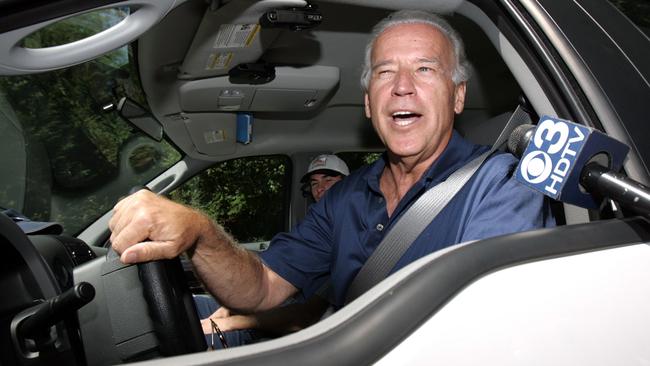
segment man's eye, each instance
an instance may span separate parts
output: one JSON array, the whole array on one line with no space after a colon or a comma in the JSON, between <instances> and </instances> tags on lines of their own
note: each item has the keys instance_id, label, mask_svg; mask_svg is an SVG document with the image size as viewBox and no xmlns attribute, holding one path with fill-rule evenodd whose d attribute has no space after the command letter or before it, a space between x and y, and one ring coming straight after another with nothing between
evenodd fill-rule
<instances>
[{"instance_id":1,"label":"man's eye","mask_svg":"<svg viewBox=\"0 0 650 366\"><path fill-rule=\"evenodd\" d=\"M422 66L418 68L418 72L429 72L433 71L433 69L429 67L423 66Z\"/></svg>"},{"instance_id":2,"label":"man's eye","mask_svg":"<svg viewBox=\"0 0 650 366\"><path fill-rule=\"evenodd\" d=\"M392 76L393 72L392 70L379 70L377 73L377 74L380 79L384 79L389 78Z\"/></svg>"}]
</instances>

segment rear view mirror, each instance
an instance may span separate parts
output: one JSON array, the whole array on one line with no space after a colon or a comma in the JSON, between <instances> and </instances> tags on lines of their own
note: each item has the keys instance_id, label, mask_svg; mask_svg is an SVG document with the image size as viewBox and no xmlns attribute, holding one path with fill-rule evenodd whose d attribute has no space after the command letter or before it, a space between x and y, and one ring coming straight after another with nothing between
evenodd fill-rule
<instances>
[{"instance_id":1,"label":"rear view mirror","mask_svg":"<svg viewBox=\"0 0 650 366\"><path fill-rule=\"evenodd\" d=\"M161 141L163 137L163 127L157 119L148 111L139 105L134 101L126 97L120 99L117 105L118 114L127 121L135 126L156 141Z\"/></svg>"}]
</instances>

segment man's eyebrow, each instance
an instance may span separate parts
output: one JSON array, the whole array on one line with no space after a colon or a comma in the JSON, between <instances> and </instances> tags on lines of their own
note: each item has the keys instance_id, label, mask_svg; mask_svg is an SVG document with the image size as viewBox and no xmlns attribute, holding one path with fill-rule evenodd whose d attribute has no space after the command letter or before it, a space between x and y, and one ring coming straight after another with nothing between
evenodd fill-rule
<instances>
[{"instance_id":1,"label":"man's eyebrow","mask_svg":"<svg viewBox=\"0 0 650 366\"><path fill-rule=\"evenodd\" d=\"M440 59L436 57L431 58L425 57L419 57L415 59L415 62L420 63L426 63L430 64L441 65ZM392 60L384 60L382 61L375 63L377 64L372 65L371 70L375 70L380 67L388 65L395 64L396 62Z\"/></svg>"},{"instance_id":2,"label":"man's eyebrow","mask_svg":"<svg viewBox=\"0 0 650 366\"><path fill-rule=\"evenodd\" d=\"M420 57L422 58L417 58L417 62L425 63L440 64L441 64L440 60L436 57L432 58Z\"/></svg>"},{"instance_id":3,"label":"man's eyebrow","mask_svg":"<svg viewBox=\"0 0 650 366\"><path fill-rule=\"evenodd\" d=\"M394 64L394 61L390 60L383 60L385 61L381 61L373 65L372 64L371 70L374 70L380 67L385 66L390 64Z\"/></svg>"}]
</instances>

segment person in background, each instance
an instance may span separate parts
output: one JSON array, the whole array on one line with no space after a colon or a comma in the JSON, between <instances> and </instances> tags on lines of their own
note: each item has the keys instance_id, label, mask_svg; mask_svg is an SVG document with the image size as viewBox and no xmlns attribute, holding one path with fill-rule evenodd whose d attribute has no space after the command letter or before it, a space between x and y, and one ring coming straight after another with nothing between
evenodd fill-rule
<instances>
[{"instance_id":1,"label":"person in background","mask_svg":"<svg viewBox=\"0 0 650 366\"><path fill-rule=\"evenodd\" d=\"M250 314L238 314L225 307L219 305L210 297L199 296L195 298L204 334L210 338L217 327L223 334L225 344L231 347L254 343L260 340L285 335L305 328L317 322L323 315L329 307L327 286L319 292L305 301L294 302L267 311ZM310 163L306 172L300 181L304 186L304 190L309 192L310 197L317 203L332 186L349 175L349 169L346 163L336 155L330 154L323 154L315 157ZM224 346L220 342L215 347ZM213 309L217 310L208 316ZM212 343L211 338L208 343Z\"/></svg>"},{"instance_id":2,"label":"person in background","mask_svg":"<svg viewBox=\"0 0 650 366\"><path fill-rule=\"evenodd\" d=\"M312 160L305 175L301 178L301 183L308 185L310 193L315 202L318 202L329 188L337 182L349 175L349 169L345 162L335 155L324 155L326 154L318 156Z\"/></svg>"}]
</instances>

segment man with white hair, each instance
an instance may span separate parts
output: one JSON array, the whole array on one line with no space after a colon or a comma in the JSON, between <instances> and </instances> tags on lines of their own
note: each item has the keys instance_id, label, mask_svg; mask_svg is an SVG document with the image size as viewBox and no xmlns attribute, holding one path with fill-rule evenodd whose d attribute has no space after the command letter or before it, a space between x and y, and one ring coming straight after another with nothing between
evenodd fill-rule
<instances>
[{"instance_id":1,"label":"man with white hair","mask_svg":"<svg viewBox=\"0 0 650 366\"><path fill-rule=\"evenodd\" d=\"M444 19L422 11L399 11L384 19L374 28L366 53L362 82L365 93L365 112L387 150L381 159L356 171L328 191L327 195L312 207L303 221L290 232L276 235L269 249L259 258L239 248L231 237L218 225L200 213L145 191L138 192L116 204L110 225L112 245L126 263L174 257L189 249L192 260L207 288L226 306L245 311L257 311L274 307L300 290L308 298L328 280L332 283L333 305L338 308L344 305L348 288L361 267L405 211L425 192L446 179L454 172L488 150L463 139L453 128L454 117L463 111L469 69L461 39ZM516 183L511 176L517 160L510 154L498 153L491 156L415 240L396 264L391 273L425 255L460 242L554 225L548 204L542 196Z\"/></svg>"}]
</instances>

